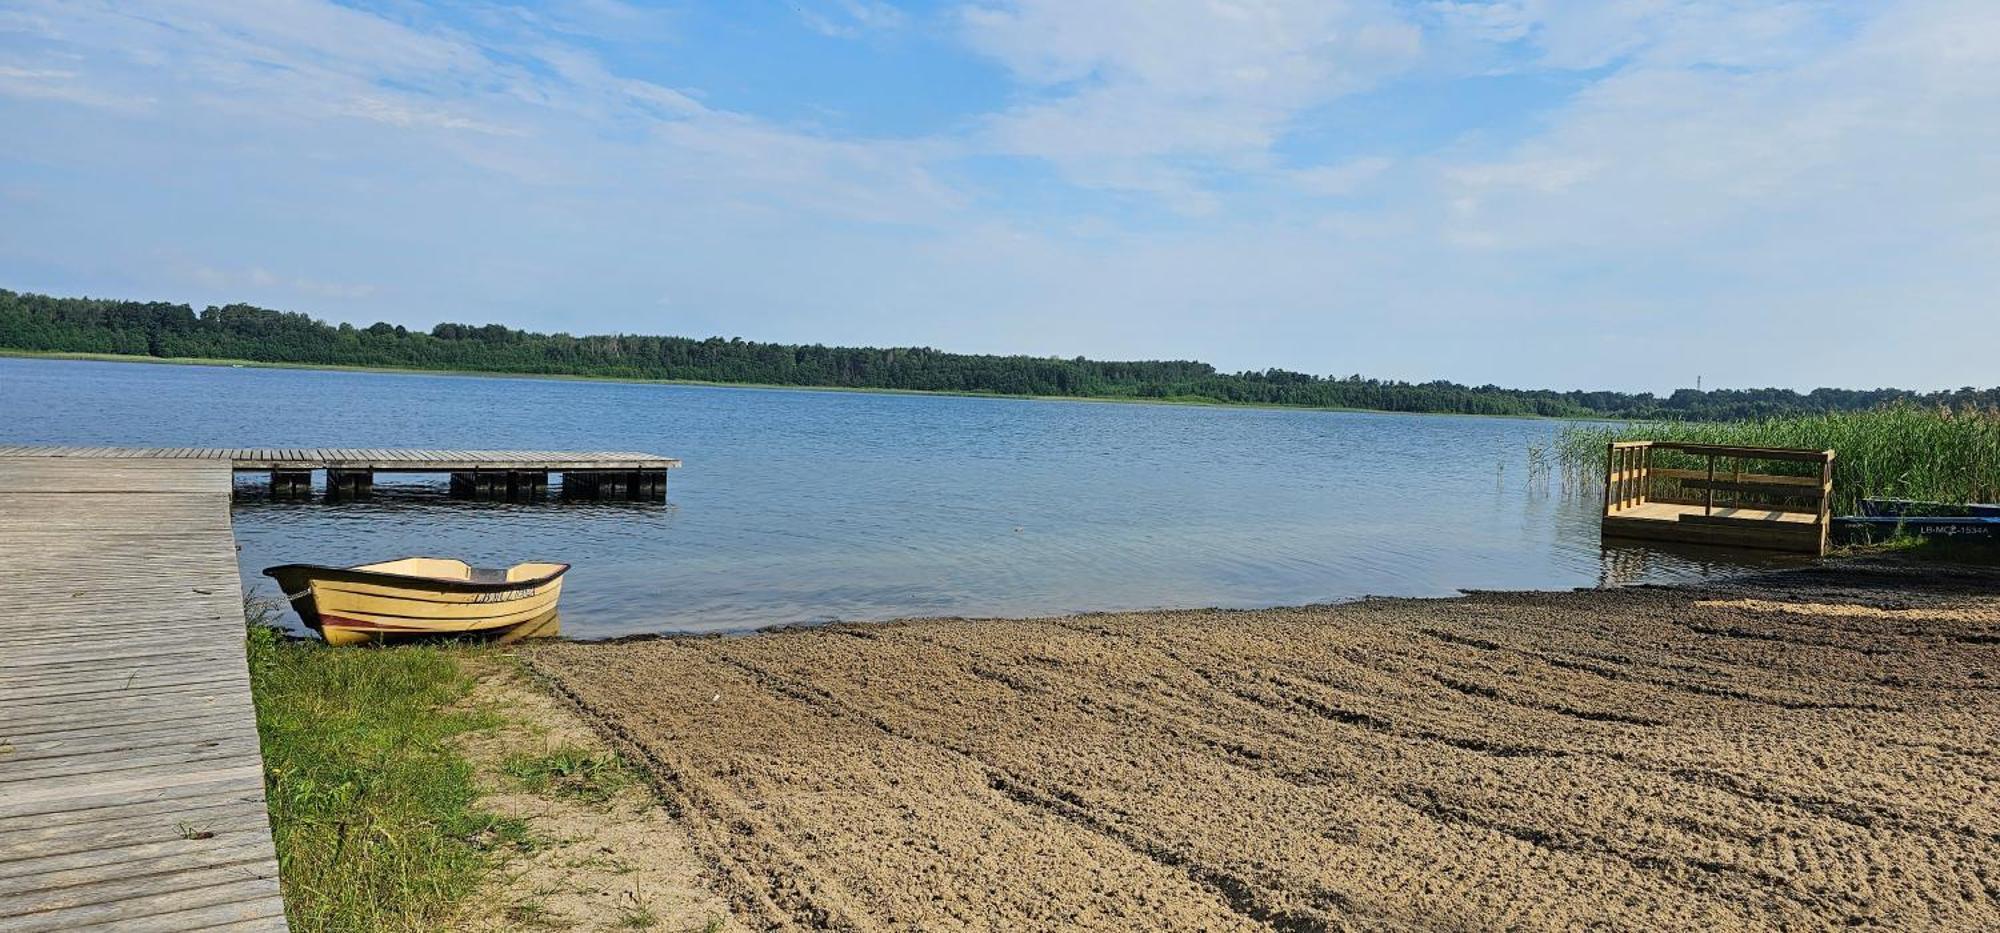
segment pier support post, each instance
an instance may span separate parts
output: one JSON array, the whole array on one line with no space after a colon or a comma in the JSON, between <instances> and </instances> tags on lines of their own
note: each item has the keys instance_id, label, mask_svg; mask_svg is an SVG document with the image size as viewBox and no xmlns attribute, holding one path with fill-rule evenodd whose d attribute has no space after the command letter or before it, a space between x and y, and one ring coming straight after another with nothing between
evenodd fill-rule
<instances>
[{"instance_id":1,"label":"pier support post","mask_svg":"<svg viewBox=\"0 0 2000 933\"><path fill-rule=\"evenodd\" d=\"M513 471L498 470L494 471L476 471L451 473L450 490L453 496L478 500L504 499L513 498L513 489L517 483Z\"/></svg>"},{"instance_id":2,"label":"pier support post","mask_svg":"<svg viewBox=\"0 0 2000 933\"><path fill-rule=\"evenodd\" d=\"M509 500L530 500L538 498L547 490L547 471L508 471L506 493Z\"/></svg>"},{"instance_id":3,"label":"pier support post","mask_svg":"<svg viewBox=\"0 0 2000 933\"><path fill-rule=\"evenodd\" d=\"M271 493L274 498L292 498L310 495L312 474L310 470L282 469L272 469L270 476L270 485Z\"/></svg>"},{"instance_id":4,"label":"pier support post","mask_svg":"<svg viewBox=\"0 0 2000 933\"><path fill-rule=\"evenodd\" d=\"M563 498L573 500L615 500L660 501L664 499L666 488L666 471L600 470L570 470L563 473Z\"/></svg>"},{"instance_id":5,"label":"pier support post","mask_svg":"<svg viewBox=\"0 0 2000 933\"><path fill-rule=\"evenodd\" d=\"M335 499L359 498L372 494L372 470L346 470L328 469L328 497Z\"/></svg>"}]
</instances>

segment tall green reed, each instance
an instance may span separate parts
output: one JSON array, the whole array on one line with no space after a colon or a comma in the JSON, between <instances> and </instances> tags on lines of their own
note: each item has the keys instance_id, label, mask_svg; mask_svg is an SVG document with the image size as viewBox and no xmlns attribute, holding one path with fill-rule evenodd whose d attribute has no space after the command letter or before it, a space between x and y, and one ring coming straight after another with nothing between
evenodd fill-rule
<instances>
[{"instance_id":1,"label":"tall green reed","mask_svg":"<svg viewBox=\"0 0 2000 933\"><path fill-rule=\"evenodd\" d=\"M1616 440L1647 440L1726 445L1834 449L1835 514L1852 514L1862 497L1904 498L1956 503L2000 500L2000 410L1927 408L1900 404L1863 412L1817 414L1735 422L1664 422L1572 425L1565 428L1557 444L1563 468L1574 479L1602 481L1606 443Z\"/></svg>"}]
</instances>

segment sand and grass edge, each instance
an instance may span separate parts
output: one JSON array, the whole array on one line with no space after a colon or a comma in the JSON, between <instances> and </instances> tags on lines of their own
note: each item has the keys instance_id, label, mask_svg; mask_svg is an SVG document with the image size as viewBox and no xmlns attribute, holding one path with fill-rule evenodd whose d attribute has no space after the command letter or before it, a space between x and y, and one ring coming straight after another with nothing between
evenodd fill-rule
<instances>
[{"instance_id":1,"label":"sand and grass edge","mask_svg":"<svg viewBox=\"0 0 2000 933\"><path fill-rule=\"evenodd\" d=\"M726 907L709 897L691 860L644 851L643 839L673 836L675 830L647 787L614 751L524 691L538 691L511 653L486 646L414 645L382 649L340 649L293 639L257 620L254 608L246 644L264 764L266 793L289 922L300 931L480 929L645 929L717 931L730 928Z\"/></svg>"}]
</instances>

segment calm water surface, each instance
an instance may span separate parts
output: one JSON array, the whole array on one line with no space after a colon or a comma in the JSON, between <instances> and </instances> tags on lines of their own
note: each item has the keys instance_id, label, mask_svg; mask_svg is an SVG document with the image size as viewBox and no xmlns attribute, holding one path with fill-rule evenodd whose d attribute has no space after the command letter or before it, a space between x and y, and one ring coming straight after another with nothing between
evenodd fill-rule
<instances>
[{"instance_id":1,"label":"calm water surface","mask_svg":"<svg viewBox=\"0 0 2000 933\"><path fill-rule=\"evenodd\" d=\"M367 503L268 502L254 476L241 477L234 518L245 587L271 595L262 567L289 562L352 564L411 554L457 555L483 566L546 558L574 563L562 601L565 634L583 638L666 631L739 631L777 624L929 615L1016 616L1099 609L1302 604L1377 595L1445 595L1464 588L1557 588L1693 578L1740 569L1724 560L1683 551L1599 548L1595 496L1529 473L1529 447L1554 440L1559 424L1533 420L1029 401L541 380L0 359L0 442L183 446L637 449L683 458L664 504L466 502L445 497L444 477L385 479Z\"/></svg>"}]
</instances>

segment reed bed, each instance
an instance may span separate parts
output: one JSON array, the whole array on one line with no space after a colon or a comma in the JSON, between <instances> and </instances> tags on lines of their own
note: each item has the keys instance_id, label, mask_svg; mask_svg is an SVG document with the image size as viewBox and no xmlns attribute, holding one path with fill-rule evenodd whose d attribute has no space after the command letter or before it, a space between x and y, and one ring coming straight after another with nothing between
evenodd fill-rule
<instances>
[{"instance_id":1,"label":"reed bed","mask_svg":"<svg viewBox=\"0 0 2000 933\"><path fill-rule=\"evenodd\" d=\"M1904 404L1863 412L1815 414L1733 422L1638 422L1612 425L1583 423L1565 428L1558 443L1560 460L1570 477L1601 483L1605 466L1605 444L1617 440L1647 440L1691 443L1836 450L1833 512L1855 514L1861 498L1903 498L1955 503L2000 501L2000 409L1962 409L1926 408Z\"/></svg>"}]
</instances>

